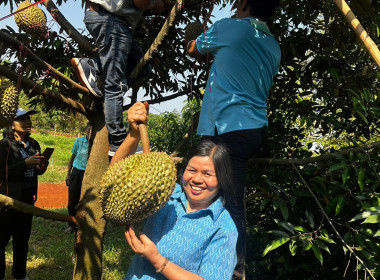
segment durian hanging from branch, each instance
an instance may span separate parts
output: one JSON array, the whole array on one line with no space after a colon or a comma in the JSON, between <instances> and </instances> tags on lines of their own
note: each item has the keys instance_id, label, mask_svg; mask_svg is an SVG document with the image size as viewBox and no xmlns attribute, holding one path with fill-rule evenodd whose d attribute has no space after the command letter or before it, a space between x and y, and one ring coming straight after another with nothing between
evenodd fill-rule
<instances>
[{"instance_id":1,"label":"durian hanging from branch","mask_svg":"<svg viewBox=\"0 0 380 280\"><path fill-rule=\"evenodd\" d=\"M100 197L103 213L105 218L112 223L118 225L130 225L135 224L151 215L162 207L168 200L174 188L176 180L176 170L175 165L170 156L162 152L149 152L149 140L147 134L145 125L140 124L139 127L143 145L143 154L134 154L112 165L103 176L100 186Z\"/></svg>"},{"instance_id":2,"label":"durian hanging from branch","mask_svg":"<svg viewBox=\"0 0 380 280\"><path fill-rule=\"evenodd\" d=\"M19 101L19 94L16 88L12 82L8 79L0 76L0 128L3 128L11 124L13 120L17 110Z\"/></svg>"},{"instance_id":3,"label":"durian hanging from branch","mask_svg":"<svg viewBox=\"0 0 380 280\"><path fill-rule=\"evenodd\" d=\"M46 33L48 29L46 25L47 23L47 19L45 13L38 7L30 2L30 0L26 0L19 5L16 12L24 8L21 12L14 14L14 19L17 26L22 30L33 35L37 35L40 36Z\"/></svg>"}]
</instances>

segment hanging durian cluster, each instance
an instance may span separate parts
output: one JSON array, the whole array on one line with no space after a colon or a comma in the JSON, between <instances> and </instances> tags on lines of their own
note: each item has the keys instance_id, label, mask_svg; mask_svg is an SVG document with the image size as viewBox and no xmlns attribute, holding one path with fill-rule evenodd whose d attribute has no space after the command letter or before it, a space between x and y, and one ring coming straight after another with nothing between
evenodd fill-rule
<instances>
[{"instance_id":1,"label":"hanging durian cluster","mask_svg":"<svg viewBox=\"0 0 380 280\"><path fill-rule=\"evenodd\" d=\"M142 154L135 154L124 159L109 167L109 168L102 178L100 186L100 197L103 213L106 219L114 224L121 225L129 225L134 224L149 216L161 208L168 200L174 188L176 180L176 170L175 165L170 156L165 153L157 152Z\"/></svg>"},{"instance_id":2,"label":"hanging durian cluster","mask_svg":"<svg viewBox=\"0 0 380 280\"><path fill-rule=\"evenodd\" d=\"M187 44L189 41L194 40L200 35L204 32L204 27L202 23L197 21L196 22L192 22L187 25L185 29L185 43Z\"/></svg>"},{"instance_id":3,"label":"hanging durian cluster","mask_svg":"<svg viewBox=\"0 0 380 280\"><path fill-rule=\"evenodd\" d=\"M19 95L16 88L10 80L0 76L0 128L3 128L11 124L12 124L15 115L17 111L19 100Z\"/></svg>"},{"instance_id":4,"label":"hanging durian cluster","mask_svg":"<svg viewBox=\"0 0 380 280\"><path fill-rule=\"evenodd\" d=\"M14 15L14 19L18 27L25 32L37 35L43 35L48 30L46 25L47 21L45 13L41 9L35 5L20 12ZM16 11L22 9L31 5L30 0L26 0L19 5Z\"/></svg>"}]
</instances>

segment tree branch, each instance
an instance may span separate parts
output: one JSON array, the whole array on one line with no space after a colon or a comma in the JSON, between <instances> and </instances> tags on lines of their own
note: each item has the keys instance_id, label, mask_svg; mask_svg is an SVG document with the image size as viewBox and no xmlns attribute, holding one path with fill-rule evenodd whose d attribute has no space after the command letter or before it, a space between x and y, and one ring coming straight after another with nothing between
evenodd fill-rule
<instances>
[{"instance_id":1,"label":"tree branch","mask_svg":"<svg viewBox=\"0 0 380 280\"><path fill-rule=\"evenodd\" d=\"M143 71L147 64L153 57L155 53L158 53L159 49L174 23L178 14L182 7L182 0L177 0L176 4L173 7L169 15L165 21L160 31L152 44L149 49L144 56L137 65L131 74L128 78L128 84L132 84Z\"/></svg>"},{"instance_id":2,"label":"tree branch","mask_svg":"<svg viewBox=\"0 0 380 280\"><path fill-rule=\"evenodd\" d=\"M191 89L187 89L183 91L164 97L162 97L157 99L145 100L140 101L142 102L146 101L150 104L155 104L171 100L184 95L200 88L205 86L205 83L202 84L197 86L198 87L194 87ZM123 111L126 110L127 110L134 104L133 103L123 106Z\"/></svg>"},{"instance_id":3,"label":"tree branch","mask_svg":"<svg viewBox=\"0 0 380 280\"><path fill-rule=\"evenodd\" d=\"M17 50L26 50L26 54L35 64L35 65L41 69L52 73L55 78L59 79L62 83L66 85L72 90L78 91L83 94L90 95L91 97L91 94L87 88L80 85L76 83L72 80L47 63L41 59L28 48L19 41L0 30L0 40Z\"/></svg>"},{"instance_id":4,"label":"tree branch","mask_svg":"<svg viewBox=\"0 0 380 280\"><path fill-rule=\"evenodd\" d=\"M14 209L17 211L33 215L34 216L41 217L45 219L49 219L55 221L59 221L64 222L73 223L77 224L75 217L67 215L57 213L50 211L44 210L42 209L29 204L24 203L7 196L0 194L0 207L6 206Z\"/></svg>"},{"instance_id":5,"label":"tree branch","mask_svg":"<svg viewBox=\"0 0 380 280\"><path fill-rule=\"evenodd\" d=\"M348 5L345 0L334 0L335 3L344 16L351 26L355 33L359 38L366 48L376 63L379 68L380 66L380 52L377 46L365 30Z\"/></svg>"},{"instance_id":6,"label":"tree branch","mask_svg":"<svg viewBox=\"0 0 380 280\"><path fill-rule=\"evenodd\" d=\"M95 112L85 107L80 103L72 99L66 97L59 93L50 91L50 90L42 86L34 81L29 79L22 76L21 79L21 86L24 88L31 89L40 93L46 96L53 98L58 101L67 105L67 106L84 115L88 118ZM18 74L12 70L5 66L0 66L0 74L5 76L10 79L16 82L18 81Z\"/></svg>"},{"instance_id":7,"label":"tree branch","mask_svg":"<svg viewBox=\"0 0 380 280\"><path fill-rule=\"evenodd\" d=\"M362 264L364 268L370 275L372 279L376 280L371 272L366 266L364 262L359 258L350 246L346 243L337 230L324 210L318 199L315 195L311 188L308 185L304 179L296 166L292 163L293 168L296 172L304 185L313 197L317 204L324 217L326 218L329 224L342 243L350 252L350 253L354 255L357 261L358 261Z\"/></svg>"},{"instance_id":8,"label":"tree branch","mask_svg":"<svg viewBox=\"0 0 380 280\"><path fill-rule=\"evenodd\" d=\"M197 127L200 113L198 111L192 118L192 122L188 129L187 133L184 135L183 139L177 146L173 152L170 156L175 158L184 147L185 145L192 136L194 132Z\"/></svg>"},{"instance_id":9,"label":"tree branch","mask_svg":"<svg viewBox=\"0 0 380 280\"><path fill-rule=\"evenodd\" d=\"M42 2L46 8L55 20L72 39L76 41L79 45L81 47L86 51L93 54L97 52L97 48L92 45L87 38L86 38L79 33L75 27L71 25L71 24L64 16L53 2L52 0L44 0L46 1Z\"/></svg>"},{"instance_id":10,"label":"tree branch","mask_svg":"<svg viewBox=\"0 0 380 280\"><path fill-rule=\"evenodd\" d=\"M249 160L248 163L250 165L254 165L254 164L258 165L271 166L284 166L301 165L305 165L310 163L314 163L321 162L333 159L340 155L346 156L351 152L355 153L372 149L376 148L380 146L380 141L378 141L373 143L353 148L342 150L338 152L334 153L326 154L320 156L300 159L284 159L262 158L254 158Z\"/></svg>"}]
</instances>

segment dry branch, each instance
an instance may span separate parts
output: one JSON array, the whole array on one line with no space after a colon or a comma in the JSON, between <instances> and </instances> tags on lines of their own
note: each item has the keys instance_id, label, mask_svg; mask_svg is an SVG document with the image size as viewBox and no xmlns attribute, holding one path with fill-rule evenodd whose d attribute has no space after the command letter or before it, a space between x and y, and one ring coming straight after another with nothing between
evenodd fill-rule
<instances>
[{"instance_id":1,"label":"dry branch","mask_svg":"<svg viewBox=\"0 0 380 280\"><path fill-rule=\"evenodd\" d=\"M205 83L204 83L197 86L195 86L191 89L189 89L167 96L159 98L152 100L142 100L141 102L147 101L150 105L159 103L171 100L189 93L199 89L205 86ZM134 104L132 103L124 106L123 105L123 110L127 110Z\"/></svg>"},{"instance_id":2,"label":"dry branch","mask_svg":"<svg viewBox=\"0 0 380 280\"><path fill-rule=\"evenodd\" d=\"M72 90L78 91L83 94L92 96L88 89L75 82L41 59L28 48L19 41L11 36L0 30L0 40L6 44L17 50L24 49L26 54L34 63L38 67L42 70L46 71L51 72L54 77L58 79L64 84L68 86Z\"/></svg>"},{"instance_id":3,"label":"dry branch","mask_svg":"<svg viewBox=\"0 0 380 280\"><path fill-rule=\"evenodd\" d=\"M50 211L44 210L40 208L19 201L7 196L0 194L0 207L7 207L15 209L17 211L29 214L46 219L49 219L54 221L58 221L72 223L77 223L75 217L67 215L57 213Z\"/></svg>"},{"instance_id":4,"label":"dry branch","mask_svg":"<svg viewBox=\"0 0 380 280\"><path fill-rule=\"evenodd\" d=\"M185 145L192 136L197 126L199 118L199 112L192 117L192 122L189 128L182 141L177 146L173 152L170 156L175 158L184 147Z\"/></svg>"},{"instance_id":5,"label":"dry branch","mask_svg":"<svg viewBox=\"0 0 380 280\"><path fill-rule=\"evenodd\" d=\"M43 3L52 16L59 24L66 33L74 40L86 51L90 53L95 53L97 52L97 48L92 45L88 40L77 31L75 27L71 25L71 24L63 15L54 3L50 0L45 0Z\"/></svg>"},{"instance_id":6,"label":"dry branch","mask_svg":"<svg viewBox=\"0 0 380 280\"><path fill-rule=\"evenodd\" d=\"M44 95L48 96L60 102L65 104L69 107L82 114L88 117L94 112L85 107L80 103L72 99L66 97L59 93L51 91L44 87L34 81L22 76L21 79L21 87L30 89ZM16 82L18 81L18 76L16 72L5 66L0 66L0 74L5 76L10 79Z\"/></svg>"},{"instance_id":7,"label":"dry branch","mask_svg":"<svg viewBox=\"0 0 380 280\"><path fill-rule=\"evenodd\" d=\"M137 65L131 74L128 78L128 83L131 84L137 79L143 71L149 61L153 58L155 53L158 53L159 49L174 23L178 14L182 7L182 0L177 0L176 4L173 7L170 13L164 23L163 26L152 44L149 49L144 56Z\"/></svg>"},{"instance_id":8,"label":"dry branch","mask_svg":"<svg viewBox=\"0 0 380 280\"><path fill-rule=\"evenodd\" d=\"M334 0L335 3L338 7L355 32L367 49L379 67L380 67L380 54L379 50L377 46L370 37L365 30L350 8L347 4L345 0Z\"/></svg>"}]
</instances>

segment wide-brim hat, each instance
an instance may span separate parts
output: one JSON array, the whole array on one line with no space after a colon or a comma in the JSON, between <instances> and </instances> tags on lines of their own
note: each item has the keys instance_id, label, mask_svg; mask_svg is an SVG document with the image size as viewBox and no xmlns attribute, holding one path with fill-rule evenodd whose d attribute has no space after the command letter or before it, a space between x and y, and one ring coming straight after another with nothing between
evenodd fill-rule
<instances>
[{"instance_id":1,"label":"wide-brim hat","mask_svg":"<svg viewBox=\"0 0 380 280\"><path fill-rule=\"evenodd\" d=\"M38 113L34 110L25 110L21 108L18 108L18 109L14 118L16 119L23 116L28 115L32 115Z\"/></svg>"}]
</instances>

